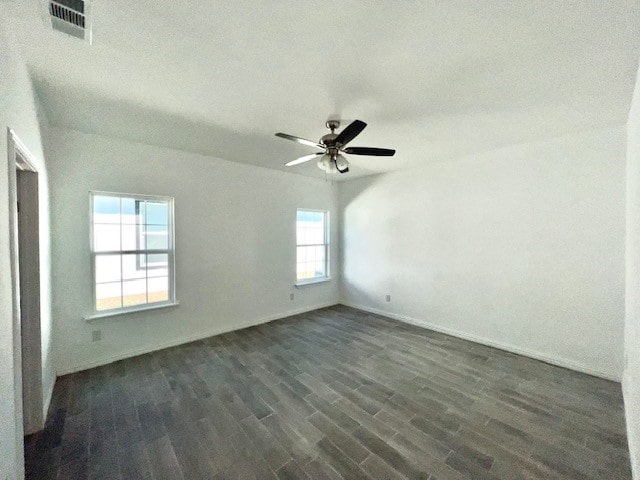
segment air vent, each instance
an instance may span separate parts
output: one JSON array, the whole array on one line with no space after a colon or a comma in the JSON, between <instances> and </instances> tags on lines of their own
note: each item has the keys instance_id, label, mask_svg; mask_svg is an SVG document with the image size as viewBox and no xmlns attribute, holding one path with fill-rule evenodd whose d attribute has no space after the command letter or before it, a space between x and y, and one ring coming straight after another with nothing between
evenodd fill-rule
<instances>
[{"instance_id":1,"label":"air vent","mask_svg":"<svg viewBox=\"0 0 640 480\"><path fill-rule=\"evenodd\" d=\"M91 33L89 11L89 2L84 0L48 0L48 8L53 28L66 34L91 42Z\"/></svg>"}]
</instances>

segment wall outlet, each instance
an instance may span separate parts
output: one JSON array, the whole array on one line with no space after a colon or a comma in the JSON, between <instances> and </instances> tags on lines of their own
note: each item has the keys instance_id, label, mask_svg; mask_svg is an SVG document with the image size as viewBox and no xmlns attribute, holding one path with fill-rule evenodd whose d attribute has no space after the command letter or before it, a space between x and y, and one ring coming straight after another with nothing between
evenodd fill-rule
<instances>
[{"instance_id":1,"label":"wall outlet","mask_svg":"<svg viewBox=\"0 0 640 480\"><path fill-rule=\"evenodd\" d=\"M290 293L290 300L293 301L294 299L294 293Z\"/></svg>"},{"instance_id":2,"label":"wall outlet","mask_svg":"<svg viewBox=\"0 0 640 480\"><path fill-rule=\"evenodd\" d=\"M96 330L92 331L92 342L96 342L101 340L101 330Z\"/></svg>"},{"instance_id":3,"label":"wall outlet","mask_svg":"<svg viewBox=\"0 0 640 480\"><path fill-rule=\"evenodd\" d=\"M392 295L388 294L386 296L386 302L390 302L391 300L391 296Z\"/></svg>"}]
</instances>

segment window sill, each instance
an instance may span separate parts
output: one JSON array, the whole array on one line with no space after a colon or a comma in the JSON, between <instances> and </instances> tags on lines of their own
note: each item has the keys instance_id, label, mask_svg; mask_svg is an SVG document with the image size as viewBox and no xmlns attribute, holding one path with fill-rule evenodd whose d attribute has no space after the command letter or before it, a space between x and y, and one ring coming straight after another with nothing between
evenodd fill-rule
<instances>
[{"instance_id":1,"label":"window sill","mask_svg":"<svg viewBox=\"0 0 640 480\"><path fill-rule=\"evenodd\" d=\"M294 285L296 288L319 283L323 283L331 281L331 277L323 277L321 278L317 278L306 280L302 280L295 283Z\"/></svg>"},{"instance_id":2,"label":"window sill","mask_svg":"<svg viewBox=\"0 0 640 480\"><path fill-rule=\"evenodd\" d=\"M173 301L169 302L165 302L131 307L110 311L95 312L84 316L84 319L90 323L93 321L105 318L153 310L177 306L179 305L179 301Z\"/></svg>"}]
</instances>

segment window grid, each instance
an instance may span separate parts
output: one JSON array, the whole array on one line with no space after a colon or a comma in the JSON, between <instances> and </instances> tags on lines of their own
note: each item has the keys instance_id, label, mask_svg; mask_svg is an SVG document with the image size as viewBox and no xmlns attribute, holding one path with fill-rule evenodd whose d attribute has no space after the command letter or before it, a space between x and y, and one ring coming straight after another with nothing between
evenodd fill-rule
<instances>
[{"instance_id":1,"label":"window grid","mask_svg":"<svg viewBox=\"0 0 640 480\"><path fill-rule=\"evenodd\" d=\"M91 198L92 228L92 249L94 280L94 307L95 311L116 310L135 310L135 307L149 304L174 301L173 258L173 202L172 198L92 192ZM117 212L113 211L106 215L97 212L95 202L97 197L113 202L117 199ZM156 237L167 237L155 243L149 242L148 227L156 227ZM150 205L160 209L160 222L156 210L154 219L150 214ZM135 205L135 211L126 212L125 202ZM148 260L151 255L157 263L152 267L148 267ZM109 262L110 256L117 263L119 268L113 268L113 263ZM111 226L110 235L105 235L109 230L100 226ZM162 259L163 266L157 265L158 259ZM105 272L100 270L108 271L110 276L104 277ZM156 269L150 272L150 268Z\"/></svg>"},{"instance_id":2,"label":"window grid","mask_svg":"<svg viewBox=\"0 0 640 480\"><path fill-rule=\"evenodd\" d=\"M328 212L324 211L310 210L302 210L297 210L296 227L297 248L296 253L296 277L298 281L306 281L315 279L328 278L328 260L329 254L328 247Z\"/></svg>"}]
</instances>

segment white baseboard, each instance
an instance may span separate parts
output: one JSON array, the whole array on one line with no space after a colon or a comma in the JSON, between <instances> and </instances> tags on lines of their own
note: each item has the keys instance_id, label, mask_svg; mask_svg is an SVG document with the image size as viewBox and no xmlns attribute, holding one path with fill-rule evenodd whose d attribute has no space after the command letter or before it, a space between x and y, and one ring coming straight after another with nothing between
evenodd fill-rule
<instances>
[{"instance_id":1,"label":"white baseboard","mask_svg":"<svg viewBox=\"0 0 640 480\"><path fill-rule=\"evenodd\" d=\"M637 418L640 413L640 398L633 389L633 373L628 366L623 375L622 387L625 406L625 412L627 431L627 437L633 476L633 480L640 480L640 436L637 435Z\"/></svg>"},{"instance_id":2,"label":"white baseboard","mask_svg":"<svg viewBox=\"0 0 640 480\"><path fill-rule=\"evenodd\" d=\"M56 372L58 376L69 374L108 364L117 361L176 346L200 340L214 336L262 324L319 309L333 306L337 304L336 302L329 302L327 303L314 305L287 311L255 319L225 328L215 329L209 331L167 342L159 343L153 345L106 357L87 363L60 369Z\"/></svg>"},{"instance_id":3,"label":"white baseboard","mask_svg":"<svg viewBox=\"0 0 640 480\"><path fill-rule=\"evenodd\" d=\"M446 327L404 315L343 301L341 304L350 307L394 319L406 323L474 342L538 360L554 365L613 381L620 382L622 376L609 372L596 369L576 361L557 356L551 356L547 354L509 344Z\"/></svg>"}]
</instances>

